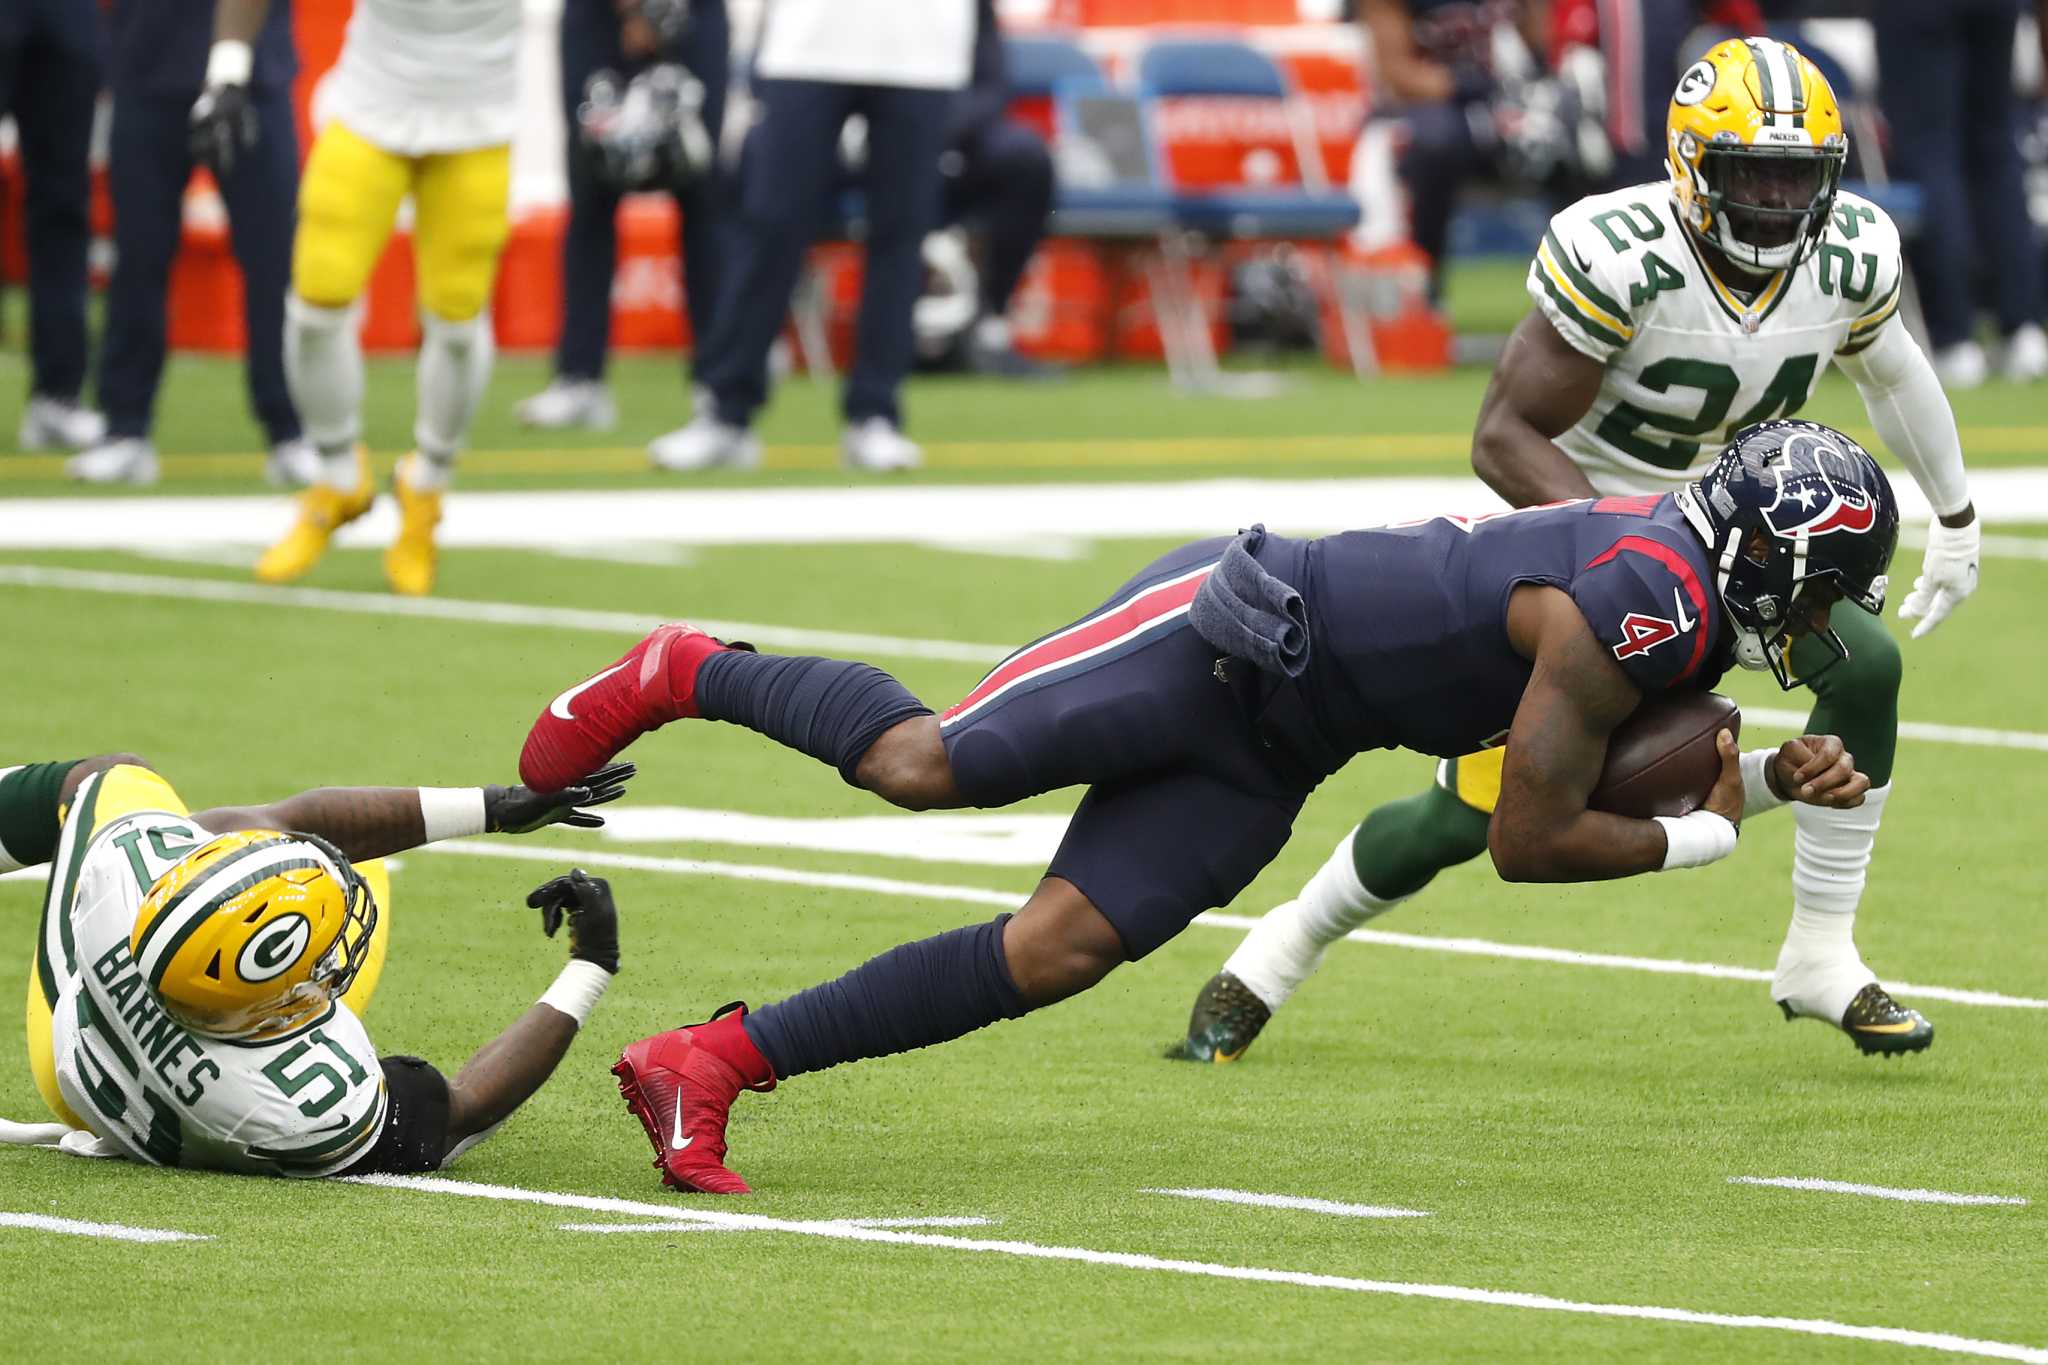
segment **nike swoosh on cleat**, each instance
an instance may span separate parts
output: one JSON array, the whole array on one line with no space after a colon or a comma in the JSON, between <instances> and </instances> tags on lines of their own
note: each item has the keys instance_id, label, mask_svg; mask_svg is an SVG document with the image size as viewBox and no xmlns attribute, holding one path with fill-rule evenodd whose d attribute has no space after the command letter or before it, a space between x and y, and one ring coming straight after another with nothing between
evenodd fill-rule
<instances>
[{"instance_id":1,"label":"nike swoosh on cleat","mask_svg":"<svg viewBox=\"0 0 2048 1365\"><path fill-rule=\"evenodd\" d=\"M578 695L627 666L622 662L559 694L550 704L548 712L560 720L571 721L578 718L570 711L570 705Z\"/></svg>"},{"instance_id":2,"label":"nike swoosh on cleat","mask_svg":"<svg viewBox=\"0 0 2048 1365\"><path fill-rule=\"evenodd\" d=\"M694 1142L694 1136L685 1138L683 1128L683 1103L680 1095L678 1095L674 1119L674 1126L671 1149L679 1152L684 1150Z\"/></svg>"},{"instance_id":3,"label":"nike swoosh on cleat","mask_svg":"<svg viewBox=\"0 0 2048 1365\"><path fill-rule=\"evenodd\" d=\"M1851 1026L1854 1031L1863 1033L1896 1034L1911 1032L1917 1025L1917 1020L1889 1024L1865 1024Z\"/></svg>"}]
</instances>

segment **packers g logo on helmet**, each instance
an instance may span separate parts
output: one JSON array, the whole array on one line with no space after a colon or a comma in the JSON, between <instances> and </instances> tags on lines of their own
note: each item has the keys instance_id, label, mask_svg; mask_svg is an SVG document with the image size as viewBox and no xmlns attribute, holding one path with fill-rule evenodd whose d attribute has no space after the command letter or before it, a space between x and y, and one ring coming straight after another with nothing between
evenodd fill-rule
<instances>
[{"instance_id":1,"label":"packers g logo on helmet","mask_svg":"<svg viewBox=\"0 0 2048 1365\"><path fill-rule=\"evenodd\" d=\"M1694 233L1739 265L1775 272L1797 265L1818 246L1835 202L1847 148L1842 118L1830 85L1814 63L1789 45L1767 37L1723 41L1685 72L1674 93L1667 128L1667 166L1680 214Z\"/></svg>"},{"instance_id":2,"label":"packers g logo on helmet","mask_svg":"<svg viewBox=\"0 0 2048 1365\"><path fill-rule=\"evenodd\" d=\"M166 1013L195 1033L215 1038L249 1040L279 1035L314 1019L348 989L368 957L379 910L367 885L338 849L316 836L268 831L243 831L219 836L190 853L152 885L138 912L130 940L132 955Z\"/></svg>"}]
</instances>

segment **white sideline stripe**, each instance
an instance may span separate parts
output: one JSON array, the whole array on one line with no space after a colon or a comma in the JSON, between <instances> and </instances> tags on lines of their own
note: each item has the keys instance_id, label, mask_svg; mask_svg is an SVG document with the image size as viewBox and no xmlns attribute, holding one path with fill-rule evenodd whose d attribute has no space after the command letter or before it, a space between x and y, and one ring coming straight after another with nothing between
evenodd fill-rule
<instances>
[{"instance_id":1,"label":"white sideline stripe","mask_svg":"<svg viewBox=\"0 0 2048 1365\"><path fill-rule=\"evenodd\" d=\"M834 1226L880 1228L923 1227L975 1227L992 1225L996 1220L978 1216L936 1216L931 1217L877 1218L857 1218L828 1220ZM612 1223L569 1223L560 1225L560 1230L584 1233L610 1234L619 1233L734 1231L743 1230L684 1223L672 1219L667 1221L622 1224Z\"/></svg>"},{"instance_id":2,"label":"white sideline stripe","mask_svg":"<svg viewBox=\"0 0 2048 1365\"><path fill-rule=\"evenodd\" d=\"M172 598L514 626L535 626L637 637L672 617L511 603L433 598L403 598L390 595L309 588L275 587L212 578L145 575L33 565L0 565L0 584L135 596ZM860 656L925 659L983 665L999 660L1008 652L1002 647L694 618L692 623L713 634L772 647Z\"/></svg>"},{"instance_id":3,"label":"white sideline stripe","mask_svg":"<svg viewBox=\"0 0 2048 1365\"><path fill-rule=\"evenodd\" d=\"M1290 1196L1219 1188L1145 1188L1139 1192L1144 1193L1233 1204L1306 1211L1345 1217L1381 1219L1420 1218L1430 1216L1429 1212L1398 1207L1354 1204L1309 1197Z\"/></svg>"},{"instance_id":4,"label":"white sideline stripe","mask_svg":"<svg viewBox=\"0 0 2048 1365\"><path fill-rule=\"evenodd\" d=\"M2003 730L1989 728L1902 721L1897 729L1901 738L1975 746L2012 748L2048 752L2048 733ZM1743 715L1762 724L1784 727L1803 732L1809 718L1807 712L1765 707L1744 707Z\"/></svg>"},{"instance_id":5,"label":"white sideline stripe","mask_svg":"<svg viewBox=\"0 0 2048 1365\"><path fill-rule=\"evenodd\" d=\"M1981 536L1980 552L1986 557L2048 560L2048 538L2009 535L1987 534ZM1900 545L1904 548L1925 549L1928 542L1926 531L1920 528L1902 529Z\"/></svg>"},{"instance_id":6,"label":"white sideline stripe","mask_svg":"<svg viewBox=\"0 0 2048 1365\"><path fill-rule=\"evenodd\" d=\"M888 1244L1084 1264L1239 1281L1626 1319L1781 1332L1910 1346L1958 1354L2048 1365L2048 1349L1934 1332L1843 1323L1830 1320L1712 1312L1648 1305L1585 1302L1527 1293L1438 1284L1396 1282L1019 1241L955 1237L940 1234L704 1210L691 1210L613 1198L573 1195L433 1177L374 1175L355 1178L355 1184L618 1214L649 1215L724 1227L779 1232L836 1240Z\"/></svg>"},{"instance_id":7,"label":"white sideline stripe","mask_svg":"<svg viewBox=\"0 0 2048 1365\"><path fill-rule=\"evenodd\" d=\"M139 1243L163 1243L213 1240L210 1236L172 1230L82 1221L31 1213L0 1212L0 1227L12 1227L63 1234Z\"/></svg>"},{"instance_id":8,"label":"white sideline stripe","mask_svg":"<svg viewBox=\"0 0 2048 1365\"><path fill-rule=\"evenodd\" d=\"M1026 893L759 865L576 849L562 846L542 847L455 840L421 847L420 853L440 852L558 864L567 861L598 867L674 874L715 876L1011 908L1021 905ZM1477 939L1425 936L1361 929L1348 932L1346 939L1383 946L1467 955L1754 982L1771 982L1771 971L1718 964L1597 953ZM1960 988L1893 982L1888 987L1895 995L1990 1007L2048 1010L2048 1000ZM1198 916L1193 923L1215 928L1250 929L1258 918L1211 911Z\"/></svg>"},{"instance_id":9,"label":"white sideline stripe","mask_svg":"<svg viewBox=\"0 0 2048 1365\"><path fill-rule=\"evenodd\" d=\"M920 883L887 878L705 860L580 850L566 847L518 846L466 840L452 840L420 847L419 852L446 852L547 863L571 862L604 868L709 876L943 900L1011 908L1020 904L1019 893L968 887Z\"/></svg>"},{"instance_id":10,"label":"white sideline stripe","mask_svg":"<svg viewBox=\"0 0 2048 1365\"><path fill-rule=\"evenodd\" d=\"M631 638L671 618L655 615L443 598L402 598L385 594L268 586L201 577L156 576L37 565L0 565L0 585L340 611L346 613L583 631ZM968 642L910 638L698 618L692 623L714 634L772 647L871 658L932 660L988 667L1007 658L1016 648ZM2048 733L1910 722L1900 723L1901 738L2048 752ZM1802 712L1772 708L1746 708L1744 713L1760 723L1802 729L1808 717Z\"/></svg>"},{"instance_id":11,"label":"white sideline stripe","mask_svg":"<svg viewBox=\"0 0 2048 1365\"><path fill-rule=\"evenodd\" d=\"M2021 1197L1953 1193L1926 1189L1887 1187L1810 1178L1780 1177L1731 1176L1728 1183L1756 1186L1765 1186L1797 1190L1841 1193L1909 1202L1967 1206L2028 1206L2029 1200Z\"/></svg>"},{"instance_id":12,"label":"white sideline stripe","mask_svg":"<svg viewBox=\"0 0 2048 1365\"><path fill-rule=\"evenodd\" d=\"M1097 483L938 484L860 487L563 489L465 493L450 502L437 539L448 548L495 546L532 551L589 541L588 527L602 526L612 540L704 545L901 543L928 539L935 528L972 528L974 540L998 542L1040 538L1179 537L1225 534L1256 521L1293 536L1505 506L1472 474L1291 479L1225 478ZM142 548L267 543L288 528L293 504L282 496L145 495L0 499L0 548ZM1972 471L1971 492L1987 525L2048 521L2048 469L2018 467ZM397 516L390 499L380 499L370 513L335 537L341 547L383 547L396 531ZM1895 488L1903 520L1922 523L1931 510L1916 484L1901 479Z\"/></svg>"}]
</instances>

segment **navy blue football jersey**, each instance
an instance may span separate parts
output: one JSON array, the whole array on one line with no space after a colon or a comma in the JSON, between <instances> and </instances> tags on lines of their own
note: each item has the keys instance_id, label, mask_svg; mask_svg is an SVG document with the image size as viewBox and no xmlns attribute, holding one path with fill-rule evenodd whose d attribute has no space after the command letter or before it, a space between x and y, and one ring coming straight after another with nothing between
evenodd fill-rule
<instances>
[{"instance_id":1,"label":"navy blue football jersey","mask_svg":"<svg viewBox=\"0 0 2048 1365\"><path fill-rule=\"evenodd\" d=\"M1570 593L1597 638L1645 694L1711 686L1725 668L1724 633L1707 550L1668 494L1590 499L1477 517L1440 517L1419 523L1355 531L1277 547L1267 566L1304 592L1311 639L1307 670L1296 683L1317 736L1291 735L1330 760L1371 748L1402 747L1447 758L1503 743L1533 666L1510 645L1506 625L1509 596L1520 583L1552 585ZM1288 706L1272 711L1287 725Z\"/></svg>"}]
</instances>

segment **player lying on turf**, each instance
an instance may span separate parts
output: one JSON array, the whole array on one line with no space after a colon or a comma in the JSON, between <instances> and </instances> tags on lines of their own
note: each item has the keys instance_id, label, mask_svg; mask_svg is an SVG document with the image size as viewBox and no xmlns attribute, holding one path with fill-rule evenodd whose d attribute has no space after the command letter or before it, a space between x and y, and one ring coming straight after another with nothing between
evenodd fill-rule
<instances>
[{"instance_id":1,"label":"player lying on turf","mask_svg":"<svg viewBox=\"0 0 2048 1365\"><path fill-rule=\"evenodd\" d=\"M743 1006L631 1045L615 1070L672 1186L722 1193L747 1189L723 1163L728 1110L737 1093L831 1065L935 1044L1076 994L1177 935L1202 909L1228 904L1281 849L1304 798L1355 753L1381 747L1455 756L1512 738L1490 844L1500 874L1514 880L1584 880L1701 865L1733 850L1744 794L1732 737L1721 734L1722 774L1705 808L1683 817L1641 821L1587 809L1611 732L1648 695L1709 687L1731 661L1783 671L1787 643L1810 632L1831 641L1830 608L1845 597L1866 612L1881 611L1898 518L1890 487L1871 457L1846 437L1809 422L1778 422L1745 431L1702 479L1676 495L1585 500L1484 518L1450 518L1300 541L1254 532L1185 546L1147 567L1095 612L1012 655L940 718L889 676L861 663L762 655L676 624L659 628L614 665L557 696L536 721L521 756L521 777L536 790L553 790L661 724L690 716L738 723L836 766L846 780L906 809L993 807L1077 783L1089 788L1045 877L1018 913L896 948L841 977L749 1014ZM1800 799L1855 807L1869 785L1836 740L1814 738Z\"/></svg>"},{"instance_id":2,"label":"player lying on turf","mask_svg":"<svg viewBox=\"0 0 2048 1365\"><path fill-rule=\"evenodd\" d=\"M1899 614L1921 619L1915 638L1936 627L1977 585L1979 536L1952 414L1933 371L1897 314L1904 272L1897 230L1878 206L1837 188L1847 142L1831 89L1814 65L1790 46L1765 38L1716 45L1679 83L1669 111L1668 180L1587 198L1555 217L1527 276L1535 308L1514 333L1480 410L1471 459L1478 474L1513 506L1595 494L1664 492L1697 475L1734 428L1799 410L1829 359L1856 385L1881 439L1911 470L1935 510L1922 574ZM1789 669L1815 693L1809 730L1841 735L1874 787L1856 809L1801 806L1794 811L1793 910L1770 990L1787 1017L1814 1017L1841 1028L1864 1053L1914 1052L1930 1045L1932 1025L1891 998L1859 955L1852 932L1892 780L1901 668L1899 650L1878 618L1848 612L1838 626L1849 656L1838 665L1818 638L1792 649ZM1500 749L1444 758L1431 790L1373 811L1293 899L1272 910L1199 993L1179 1055L1192 1060L1234 1060L1344 934L1422 889L1438 872L1484 853L1505 755ZM1743 756L1751 814L1783 803L1765 777L1766 749Z\"/></svg>"},{"instance_id":3,"label":"player lying on turf","mask_svg":"<svg viewBox=\"0 0 2048 1365\"><path fill-rule=\"evenodd\" d=\"M584 808L619 798L633 767L620 763L546 796L521 787L318 789L266 806L189 811L169 783L132 754L0 769L0 868L53 864L27 995L30 1069L58 1125L0 1124L5 1139L152 1164L310 1177L435 1169L487 1135L548 1079L619 966L616 914L605 882L575 872L542 885L528 898L550 936L567 916L571 961L551 988L450 1080L419 1058L377 1055L360 1019L380 976L391 921L381 857L446 837L604 823Z\"/></svg>"}]
</instances>

